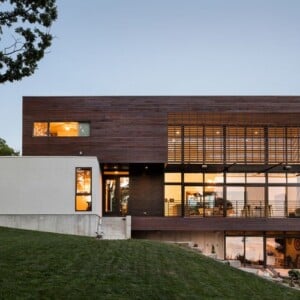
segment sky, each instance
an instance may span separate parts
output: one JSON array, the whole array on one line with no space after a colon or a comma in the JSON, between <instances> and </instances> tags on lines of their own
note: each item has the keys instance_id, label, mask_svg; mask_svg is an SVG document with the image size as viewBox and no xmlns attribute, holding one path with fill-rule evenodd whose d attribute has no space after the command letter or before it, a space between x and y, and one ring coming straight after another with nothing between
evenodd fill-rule
<instances>
[{"instance_id":1,"label":"sky","mask_svg":"<svg viewBox=\"0 0 300 300\"><path fill-rule=\"evenodd\" d=\"M50 31L55 37L51 48L43 59L34 75L17 82L0 84L0 137L4 138L10 146L17 150L22 150L22 96L65 96L142 95L300 95L300 0L98 0L57 0L58 18Z\"/></svg>"}]
</instances>

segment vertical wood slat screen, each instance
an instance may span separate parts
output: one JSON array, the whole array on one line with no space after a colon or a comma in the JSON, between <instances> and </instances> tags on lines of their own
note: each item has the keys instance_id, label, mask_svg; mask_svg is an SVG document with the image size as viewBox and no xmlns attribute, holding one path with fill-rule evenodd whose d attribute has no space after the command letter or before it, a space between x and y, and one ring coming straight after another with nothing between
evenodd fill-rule
<instances>
[{"instance_id":1,"label":"vertical wood slat screen","mask_svg":"<svg viewBox=\"0 0 300 300\"><path fill-rule=\"evenodd\" d=\"M296 127L291 127L287 128L287 161L290 163L299 163L300 161L300 128Z\"/></svg>"},{"instance_id":2,"label":"vertical wood slat screen","mask_svg":"<svg viewBox=\"0 0 300 300\"><path fill-rule=\"evenodd\" d=\"M274 127L226 126L223 132L223 126L201 125L188 125L184 126L168 126L168 163L221 164L230 164L234 163L243 164L259 164L296 163L300 163L300 127Z\"/></svg>"},{"instance_id":3,"label":"vertical wood slat screen","mask_svg":"<svg viewBox=\"0 0 300 300\"><path fill-rule=\"evenodd\" d=\"M224 157L223 133L223 129L222 126L205 126L204 130L205 132L204 136L205 142L205 163L214 163L218 164L223 163Z\"/></svg>"},{"instance_id":4,"label":"vertical wood slat screen","mask_svg":"<svg viewBox=\"0 0 300 300\"><path fill-rule=\"evenodd\" d=\"M285 162L286 160L286 145L285 132L285 128L281 127L270 127L272 128L268 128L268 161L270 164L274 163Z\"/></svg>"},{"instance_id":5,"label":"vertical wood slat screen","mask_svg":"<svg viewBox=\"0 0 300 300\"><path fill-rule=\"evenodd\" d=\"M245 163L245 128L243 127L231 126L226 128L226 162L230 164L235 163Z\"/></svg>"},{"instance_id":6,"label":"vertical wood slat screen","mask_svg":"<svg viewBox=\"0 0 300 300\"><path fill-rule=\"evenodd\" d=\"M264 128L262 127L246 127L246 138L245 136L246 142L246 163L249 164L263 164L265 161L265 145Z\"/></svg>"},{"instance_id":7,"label":"vertical wood slat screen","mask_svg":"<svg viewBox=\"0 0 300 300\"><path fill-rule=\"evenodd\" d=\"M182 143L181 130L181 126L169 126L168 129L168 162L173 163L181 163L182 161Z\"/></svg>"},{"instance_id":8,"label":"vertical wood slat screen","mask_svg":"<svg viewBox=\"0 0 300 300\"><path fill-rule=\"evenodd\" d=\"M203 158L204 153L203 148L203 127L201 126L185 126L184 129L184 162L187 163L200 163L204 161L204 156Z\"/></svg>"}]
</instances>

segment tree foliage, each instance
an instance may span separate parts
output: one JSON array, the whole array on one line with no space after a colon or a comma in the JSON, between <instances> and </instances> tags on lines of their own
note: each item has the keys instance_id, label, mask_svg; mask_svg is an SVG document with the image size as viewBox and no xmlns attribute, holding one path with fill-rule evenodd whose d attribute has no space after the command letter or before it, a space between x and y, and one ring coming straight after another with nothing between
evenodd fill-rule
<instances>
[{"instance_id":1,"label":"tree foliage","mask_svg":"<svg viewBox=\"0 0 300 300\"><path fill-rule=\"evenodd\" d=\"M10 147L7 145L5 140L1 138L0 139L0 156L18 156L19 154L19 152L14 150L14 149Z\"/></svg>"},{"instance_id":2,"label":"tree foliage","mask_svg":"<svg viewBox=\"0 0 300 300\"><path fill-rule=\"evenodd\" d=\"M46 49L50 47L53 37L49 32L50 27L57 17L57 9L55 0L0 0L0 84L9 81L21 80L24 77L32 75L37 68L37 64L44 56Z\"/></svg>"}]
</instances>

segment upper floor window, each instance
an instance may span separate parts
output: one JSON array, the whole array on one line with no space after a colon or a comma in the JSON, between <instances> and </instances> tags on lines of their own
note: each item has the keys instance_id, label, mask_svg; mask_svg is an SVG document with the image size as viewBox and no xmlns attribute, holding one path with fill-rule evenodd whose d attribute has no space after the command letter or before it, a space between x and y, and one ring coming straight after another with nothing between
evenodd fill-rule
<instances>
[{"instance_id":1,"label":"upper floor window","mask_svg":"<svg viewBox=\"0 0 300 300\"><path fill-rule=\"evenodd\" d=\"M86 122L34 122L33 127L33 136L36 137L46 136L55 137L79 137L90 136L90 123Z\"/></svg>"}]
</instances>

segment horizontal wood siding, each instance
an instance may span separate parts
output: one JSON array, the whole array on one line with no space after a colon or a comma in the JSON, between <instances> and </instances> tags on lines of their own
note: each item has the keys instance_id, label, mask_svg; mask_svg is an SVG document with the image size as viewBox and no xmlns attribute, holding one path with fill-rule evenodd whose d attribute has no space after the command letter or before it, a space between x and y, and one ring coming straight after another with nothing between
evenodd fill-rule
<instances>
[{"instance_id":1,"label":"horizontal wood siding","mask_svg":"<svg viewBox=\"0 0 300 300\"><path fill-rule=\"evenodd\" d=\"M265 218L220 218L216 217L204 218L193 218L171 217L146 217L132 216L132 231L184 231L294 231L300 229L300 218L287 218L283 219L279 218L278 219L272 218L267 219Z\"/></svg>"},{"instance_id":2,"label":"horizontal wood siding","mask_svg":"<svg viewBox=\"0 0 300 300\"><path fill-rule=\"evenodd\" d=\"M167 128L168 122L172 124L190 123L215 124L247 124L300 125L300 97L292 96L161 96L104 96L102 97L23 97L23 155L78 155L81 150L84 155L98 156L100 162L113 163L130 163L134 162L161 163L167 162ZM32 137L33 121L91 121L91 137L63 138Z\"/></svg>"},{"instance_id":3,"label":"horizontal wood siding","mask_svg":"<svg viewBox=\"0 0 300 300\"><path fill-rule=\"evenodd\" d=\"M147 170L143 167L138 168L136 165L130 167L130 188L129 213L130 215L143 216L145 215L150 216L163 216L164 202L163 203L164 195L164 174L163 172L164 168L164 164L158 165L151 165L152 166L147 166Z\"/></svg>"}]
</instances>

